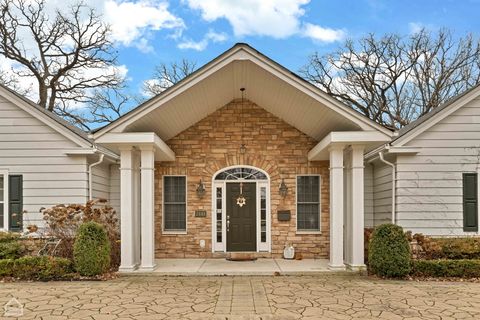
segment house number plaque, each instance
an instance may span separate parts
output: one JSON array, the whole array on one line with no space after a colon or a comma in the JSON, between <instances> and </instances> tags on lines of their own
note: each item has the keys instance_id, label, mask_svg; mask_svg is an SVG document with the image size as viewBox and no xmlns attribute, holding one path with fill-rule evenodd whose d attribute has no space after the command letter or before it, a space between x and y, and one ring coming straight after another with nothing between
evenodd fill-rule
<instances>
[{"instance_id":1,"label":"house number plaque","mask_svg":"<svg viewBox=\"0 0 480 320\"><path fill-rule=\"evenodd\" d=\"M207 211L205 210L196 210L195 213L195 217L207 217Z\"/></svg>"}]
</instances>

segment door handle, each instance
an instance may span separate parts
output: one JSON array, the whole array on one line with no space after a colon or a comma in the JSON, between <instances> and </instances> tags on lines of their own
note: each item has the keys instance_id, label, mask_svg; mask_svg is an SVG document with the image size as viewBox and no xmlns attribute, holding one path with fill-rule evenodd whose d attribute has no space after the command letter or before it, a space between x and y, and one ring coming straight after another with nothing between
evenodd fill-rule
<instances>
[{"instance_id":1,"label":"door handle","mask_svg":"<svg viewBox=\"0 0 480 320\"><path fill-rule=\"evenodd\" d=\"M229 216L227 216L227 222L226 220L227 226L227 233L229 231L229 227L230 221L229 220Z\"/></svg>"}]
</instances>

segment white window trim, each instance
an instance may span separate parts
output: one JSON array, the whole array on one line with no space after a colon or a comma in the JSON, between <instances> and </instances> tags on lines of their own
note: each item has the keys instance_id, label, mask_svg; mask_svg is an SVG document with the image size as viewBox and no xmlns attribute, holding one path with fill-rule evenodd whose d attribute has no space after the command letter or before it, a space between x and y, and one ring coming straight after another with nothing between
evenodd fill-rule
<instances>
[{"instance_id":1,"label":"white window trim","mask_svg":"<svg viewBox=\"0 0 480 320\"><path fill-rule=\"evenodd\" d=\"M3 222L3 228L0 228L0 230L4 231L8 231L9 227L9 201L8 197L9 183L9 171L5 169L0 169L0 174L1 176L2 174L4 183L3 188L3 195L4 193L3 202L4 211Z\"/></svg>"},{"instance_id":2,"label":"white window trim","mask_svg":"<svg viewBox=\"0 0 480 320\"><path fill-rule=\"evenodd\" d=\"M296 234L302 235L311 234L321 234L322 232L322 220L321 222L322 214L322 196L321 192L322 184L322 178L320 174L299 174L295 176L295 224ZM298 227L298 177L302 177L304 176L318 176L319 178L319 213L318 211L319 217L319 229L317 230L299 230Z\"/></svg>"},{"instance_id":3,"label":"white window trim","mask_svg":"<svg viewBox=\"0 0 480 320\"><path fill-rule=\"evenodd\" d=\"M186 235L188 232L188 179L187 175L177 175L174 174L170 175L163 175L162 178L162 234L165 235ZM165 187L165 177L185 177L185 230L165 230L165 191L164 193Z\"/></svg>"}]
</instances>

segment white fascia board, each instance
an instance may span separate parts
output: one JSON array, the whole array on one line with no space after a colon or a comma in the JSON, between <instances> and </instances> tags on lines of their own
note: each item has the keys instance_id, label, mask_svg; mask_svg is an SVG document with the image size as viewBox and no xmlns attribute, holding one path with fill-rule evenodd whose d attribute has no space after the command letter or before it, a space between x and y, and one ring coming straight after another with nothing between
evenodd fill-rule
<instances>
[{"instance_id":1,"label":"white fascia board","mask_svg":"<svg viewBox=\"0 0 480 320\"><path fill-rule=\"evenodd\" d=\"M387 147L386 145L386 151L387 149L388 153L397 154L415 154L420 152L422 148L420 147L408 147L392 146L388 145Z\"/></svg>"},{"instance_id":2,"label":"white fascia board","mask_svg":"<svg viewBox=\"0 0 480 320\"><path fill-rule=\"evenodd\" d=\"M117 160L119 159L119 155L115 154L114 152L110 152L106 150L101 150L93 148L79 148L77 149L70 149L64 150L65 154L70 156L79 155L87 155L85 156L96 154L103 154L108 157L112 159Z\"/></svg>"},{"instance_id":3,"label":"white fascia board","mask_svg":"<svg viewBox=\"0 0 480 320\"><path fill-rule=\"evenodd\" d=\"M150 145L154 146L156 150L156 154L158 157L158 161L175 161L175 154L165 142L158 137L155 133L151 132L129 132L127 133L108 133L100 137L95 140L96 143L105 145L109 146L122 147L129 147Z\"/></svg>"},{"instance_id":4,"label":"white fascia board","mask_svg":"<svg viewBox=\"0 0 480 320\"><path fill-rule=\"evenodd\" d=\"M331 132L320 141L308 154L308 159L311 161L328 160L329 156L328 150L331 146L336 145L344 146L349 145L368 145L373 143L390 142L390 137L378 131L345 131L343 132Z\"/></svg>"}]
</instances>

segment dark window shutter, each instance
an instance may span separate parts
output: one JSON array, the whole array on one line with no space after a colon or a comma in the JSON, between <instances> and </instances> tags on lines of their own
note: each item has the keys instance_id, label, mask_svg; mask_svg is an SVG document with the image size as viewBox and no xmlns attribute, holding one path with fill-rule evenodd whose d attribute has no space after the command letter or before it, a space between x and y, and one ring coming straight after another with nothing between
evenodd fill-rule
<instances>
[{"instance_id":1,"label":"dark window shutter","mask_svg":"<svg viewBox=\"0 0 480 320\"><path fill-rule=\"evenodd\" d=\"M23 179L22 175L10 175L9 178L9 225L10 223L9 229L13 231L18 231L22 230L23 216Z\"/></svg>"},{"instance_id":2,"label":"dark window shutter","mask_svg":"<svg viewBox=\"0 0 480 320\"><path fill-rule=\"evenodd\" d=\"M463 219L464 231L478 231L478 204L477 181L477 173L463 173Z\"/></svg>"}]
</instances>

